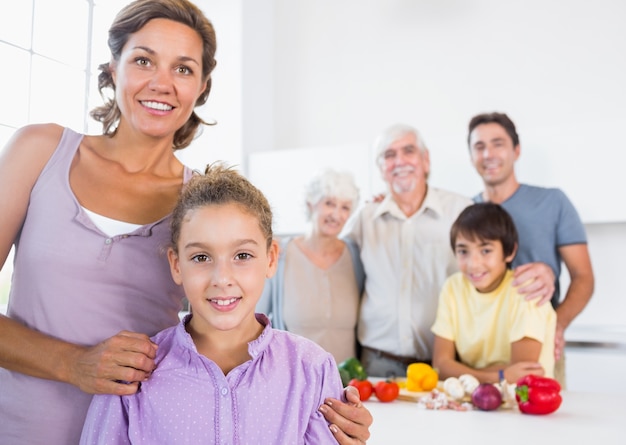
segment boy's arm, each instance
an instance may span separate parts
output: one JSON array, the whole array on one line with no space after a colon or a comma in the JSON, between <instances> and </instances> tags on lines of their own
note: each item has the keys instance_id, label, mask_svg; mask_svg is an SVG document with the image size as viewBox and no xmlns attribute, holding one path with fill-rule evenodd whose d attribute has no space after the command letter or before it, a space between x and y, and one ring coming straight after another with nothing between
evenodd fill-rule
<instances>
[{"instance_id":1,"label":"boy's arm","mask_svg":"<svg viewBox=\"0 0 626 445\"><path fill-rule=\"evenodd\" d=\"M128 434L129 427L128 420L128 411L125 397L110 395L95 395L91 402L84 425L80 441L80 445L130 445L130 440Z\"/></svg>"},{"instance_id":2,"label":"boy's arm","mask_svg":"<svg viewBox=\"0 0 626 445\"><path fill-rule=\"evenodd\" d=\"M450 377L458 377L464 374L470 374L476 377L482 383L495 383L498 379L498 374L497 370L493 371L487 369L481 370L473 368L461 362L456 359L456 348L454 342L435 334L433 348L433 358L432 363L434 368L438 370L440 380L444 380Z\"/></svg>"},{"instance_id":3,"label":"boy's arm","mask_svg":"<svg viewBox=\"0 0 626 445\"><path fill-rule=\"evenodd\" d=\"M529 374L540 375L544 375L545 371L538 361L541 353L542 343L537 340L527 337L525 337L517 341L511 343L511 362L504 368L498 367L503 370L505 381L512 383L516 382L522 377Z\"/></svg>"},{"instance_id":4,"label":"boy's arm","mask_svg":"<svg viewBox=\"0 0 626 445\"><path fill-rule=\"evenodd\" d=\"M535 340L527 338L512 343L512 355L511 363L494 364L481 369L469 367L456 359L456 349L453 341L435 335L433 358L433 366L438 370L441 381L449 377L458 377L463 374L470 374L477 378L480 383L499 383L499 372L502 370L507 381L514 382L520 377L527 374L534 374L543 375L543 369L537 361L541 350L541 343Z\"/></svg>"}]
</instances>

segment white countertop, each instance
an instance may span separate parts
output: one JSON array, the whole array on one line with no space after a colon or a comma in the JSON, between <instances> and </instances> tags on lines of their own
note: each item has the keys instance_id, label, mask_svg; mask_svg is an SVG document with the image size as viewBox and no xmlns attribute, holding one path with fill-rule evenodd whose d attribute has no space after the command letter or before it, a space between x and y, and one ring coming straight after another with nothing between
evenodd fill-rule
<instances>
[{"instance_id":1,"label":"white countertop","mask_svg":"<svg viewBox=\"0 0 626 445\"><path fill-rule=\"evenodd\" d=\"M374 398L364 403L371 412L374 420L368 445L377 445L453 443L488 445L539 445L576 444L587 443L607 445L624 445L626 441L626 407L623 396L602 394L575 392L562 392L563 400L561 407L554 413L542 416L524 415L515 408L487 412L476 410L461 412L446 410L439 411L419 409L417 403L396 400L390 403L381 403Z\"/></svg>"}]
</instances>

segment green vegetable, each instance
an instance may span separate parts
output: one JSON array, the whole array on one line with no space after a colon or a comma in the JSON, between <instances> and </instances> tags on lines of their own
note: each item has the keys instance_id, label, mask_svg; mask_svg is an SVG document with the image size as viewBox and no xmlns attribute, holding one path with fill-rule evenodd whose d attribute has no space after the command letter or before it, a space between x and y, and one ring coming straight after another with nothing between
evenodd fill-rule
<instances>
[{"instance_id":1,"label":"green vegetable","mask_svg":"<svg viewBox=\"0 0 626 445\"><path fill-rule=\"evenodd\" d=\"M357 358L352 357L342 362L338 365L339 370L342 377L342 382L344 382L344 374L347 373L348 375L347 381L349 382L352 379L365 380L368 376L361 363ZM346 383L343 384L346 385Z\"/></svg>"},{"instance_id":2,"label":"green vegetable","mask_svg":"<svg viewBox=\"0 0 626 445\"><path fill-rule=\"evenodd\" d=\"M348 385L351 379L349 372L345 369L339 368L340 377L341 377L342 384L344 387Z\"/></svg>"}]
</instances>

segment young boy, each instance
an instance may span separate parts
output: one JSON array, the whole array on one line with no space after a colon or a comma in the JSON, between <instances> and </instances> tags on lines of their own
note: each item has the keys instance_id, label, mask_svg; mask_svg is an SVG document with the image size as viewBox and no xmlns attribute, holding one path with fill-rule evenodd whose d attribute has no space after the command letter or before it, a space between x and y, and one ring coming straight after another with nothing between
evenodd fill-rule
<instances>
[{"instance_id":1,"label":"young boy","mask_svg":"<svg viewBox=\"0 0 626 445\"><path fill-rule=\"evenodd\" d=\"M461 213L451 228L450 240L460 271L448 278L441 292L436 320L431 330L435 333L433 362L442 379L471 373L481 382L496 383L504 379L511 383L528 374L553 376L554 364L554 339L556 324L556 314L550 305L538 306L534 301L526 301L512 285L513 274L509 267L517 248L517 231L511 218L501 206L491 203L483 203L470 206Z\"/></svg>"},{"instance_id":2,"label":"young boy","mask_svg":"<svg viewBox=\"0 0 626 445\"><path fill-rule=\"evenodd\" d=\"M193 311L178 325L160 332L152 339L157 345L156 368L134 396L97 395L93 398L83 430L81 444L154 444L158 443L229 444L259 443L276 444L312 444L335 443L335 438L319 409L327 397L340 398L343 392L340 376L333 356L311 341L287 332L272 329L265 315L254 313L266 280L275 272L278 251L276 242L272 240L272 215L268 202L261 192L235 171L219 166L207 168L206 174L194 176L185 187L171 218L172 244L167 253L174 282L182 284Z\"/></svg>"}]
</instances>

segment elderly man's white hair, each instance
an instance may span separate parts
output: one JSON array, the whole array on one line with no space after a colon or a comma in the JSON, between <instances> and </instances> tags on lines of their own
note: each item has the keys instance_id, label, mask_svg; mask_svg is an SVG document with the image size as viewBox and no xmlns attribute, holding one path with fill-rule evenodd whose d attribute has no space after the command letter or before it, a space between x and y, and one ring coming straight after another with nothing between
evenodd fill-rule
<instances>
[{"instance_id":1,"label":"elderly man's white hair","mask_svg":"<svg viewBox=\"0 0 626 445\"><path fill-rule=\"evenodd\" d=\"M307 220L311 219L311 208L320 202L323 198L330 197L339 199L352 201L352 212L356 209L359 199L359 190L351 173L347 172L341 172L330 169L325 169L314 176L310 181L306 187L305 197L306 203L306 212Z\"/></svg>"},{"instance_id":2,"label":"elderly man's white hair","mask_svg":"<svg viewBox=\"0 0 626 445\"><path fill-rule=\"evenodd\" d=\"M373 152L375 156L377 164L380 166L383 160L383 154L388 147L396 140L410 134L414 135L416 139L418 147L422 153L426 152L428 149L423 139L417 130L412 126L404 124L395 124L384 130L375 140L373 146Z\"/></svg>"}]
</instances>

